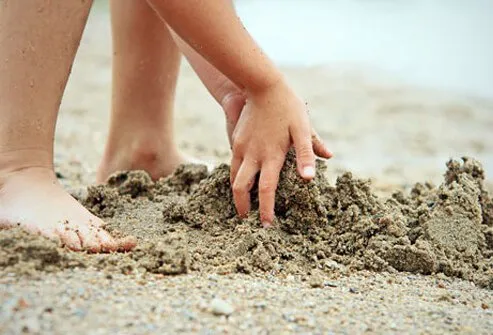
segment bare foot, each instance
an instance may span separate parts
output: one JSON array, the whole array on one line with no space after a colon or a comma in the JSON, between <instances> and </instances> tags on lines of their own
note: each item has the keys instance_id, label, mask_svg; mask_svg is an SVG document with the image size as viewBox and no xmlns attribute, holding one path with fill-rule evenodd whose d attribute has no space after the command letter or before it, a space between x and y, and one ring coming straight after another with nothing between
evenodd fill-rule
<instances>
[{"instance_id":1,"label":"bare foot","mask_svg":"<svg viewBox=\"0 0 493 335\"><path fill-rule=\"evenodd\" d=\"M18 226L28 231L40 234L52 239L60 240L62 244L73 250L87 250L91 252L104 252L122 250L131 250L136 244L135 239L131 237L118 240L113 238L103 228L104 222L92 214L67 193L63 189L58 183L53 172L47 168L27 168L0 177L0 227L9 227Z\"/></svg>"}]
</instances>

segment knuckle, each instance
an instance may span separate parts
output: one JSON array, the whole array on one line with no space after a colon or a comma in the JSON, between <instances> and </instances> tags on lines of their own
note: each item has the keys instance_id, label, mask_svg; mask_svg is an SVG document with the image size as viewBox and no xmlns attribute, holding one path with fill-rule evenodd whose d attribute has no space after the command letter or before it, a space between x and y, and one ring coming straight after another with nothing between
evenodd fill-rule
<instances>
[{"instance_id":1,"label":"knuckle","mask_svg":"<svg viewBox=\"0 0 493 335\"><path fill-rule=\"evenodd\" d=\"M296 146L296 152L299 157L303 159L312 159L314 155L312 146L310 145L306 145L305 143L301 145L300 144L297 148Z\"/></svg>"},{"instance_id":2,"label":"knuckle","mask_svg":"<svg viewBox=\"0 0 493 335\"><path fill-rule=\"evenodd\" d=\"M267 194L272 193L275 191L276 187L273 182L265 182L259 185L259 192L263 194Z\"/></svg>"},{"instance_id":3,"label":"knuckle","mask_svg":"<svg viewBox=\"0 0 493 335\"><path fill-rule=\"evenodd\" d=\"M266 221L270 222L273 221L275 214L274 216L274 211L271 209L263 209L260 214L261 221Z\"/></svg>"},{"instance_id":4,"label":"knuckle","mask_svg":"<svg viewBox=\"0 0 493 335\"><path fill-rule=\"evenodd\" d=\"M245 193L247 190L247 189L246 185L240 184L242 183L235 182L232 187L233 194L235 194L236 195Z\"/></svg>"},{"instance_id":5,"label":"knuckle","mask_svg":"<svg viewBox=\"0 0 493 335\"><path fill-rule=\"evenodd\" d=\"M232 147L233 153L234 155L239 156L243 153L245 152L246 146L246 142L243 141L239 139L235 139L234 134L233 135L232 139L233 143Z\"/></svg>"},{"instance_id":6,"label":"knuckle","mask_svg":"<svg viewBox=\"0 0 493 335\"><path fill-rule=\"evenodd\" d=\"M282 165L284 161L286 156L286 151L282 149L284 148L279 147L277 150L271 151L267 153L266 154L264 159L266 162L266 164L276 165L278 164Z\"/></svg>"}]
</instances>

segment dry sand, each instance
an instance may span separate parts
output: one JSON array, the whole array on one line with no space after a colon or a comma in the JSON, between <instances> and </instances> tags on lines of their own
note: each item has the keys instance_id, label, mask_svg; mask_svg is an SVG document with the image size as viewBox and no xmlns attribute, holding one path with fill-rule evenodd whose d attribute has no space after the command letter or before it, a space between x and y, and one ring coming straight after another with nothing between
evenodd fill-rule
<instances>
[{"instance_id":1,"label":"dry sand","mask_svg":"<svg viewBox=\"0 0 493 335\"><path fill-rule=\"evenodd\" d=\"M0 333L170 333L179 332L278 333L363 333L401 332L424 333L493 333L493 206L481 164L472 159L447 162L449 155L459 153L480 158L488 173L492 156L493 103L483 100L422 91L404 86L374 73L321 69L285 69L287 76L311 104L311 115L320 133L339 155L309 184L296 177L291 156L284 169L276 204L278 218L275 229L261 230L255 210L244 223L234 217L225 164L209 175L203 166L184 166L169 178L154 183L142 172L116 174L106 186L90 187L103 145L108 121L110 68L108 22L104 13L94 13L82 45L62 109L56 141L59 178L88 208L106 219L111 232L135 235L140 241L137 251L128 254L92 255L69 253L53 242L15 230L0 232L1 302ZM228 160L229 152L220 113L188 67L184 66L178 93L176 127L179 146L188 153L220 163ZM373 186L359 177L373 177ZM355 175L342 172L349 168Z\"/></svg>"}]
</instances>

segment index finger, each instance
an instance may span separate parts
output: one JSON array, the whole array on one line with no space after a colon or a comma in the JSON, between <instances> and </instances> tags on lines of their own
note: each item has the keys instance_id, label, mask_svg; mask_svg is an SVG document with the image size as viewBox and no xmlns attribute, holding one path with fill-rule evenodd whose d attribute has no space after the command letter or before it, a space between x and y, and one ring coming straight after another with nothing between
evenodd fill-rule
<instances>
[{"instance_id":1,"label":"index finger","mask_svg":"<svg viewBox=\"0 0 493 335\"><path fill-rule=\"evenodd\" d=\"M268 227L272 225L275 217L275 196L278 184L280 172L284 162L283 160L277 160L275 161L270 161L262 166L260 175L258 193L259 191L259 204L260 218L263 226Z\"/></svg>"}]
</instances>

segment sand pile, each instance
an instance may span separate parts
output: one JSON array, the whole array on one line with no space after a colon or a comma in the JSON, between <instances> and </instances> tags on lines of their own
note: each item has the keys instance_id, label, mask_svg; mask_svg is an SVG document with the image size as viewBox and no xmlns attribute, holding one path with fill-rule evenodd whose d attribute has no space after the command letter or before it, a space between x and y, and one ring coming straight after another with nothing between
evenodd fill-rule
<instances>
[{"instance_id":1,"label":"sand pile","mask_svg":"<svg viewBox=\"0 0 493 335\"><path fill-rule=\"evenodd\" d=\"M338 178L335 186L331 186L324 177L324 165L320 162L316 179L311 182L302 181L296 173L294 156L291 152L282 171L276 201L277 220L273 229L261 229L257 211L252 211L246 220L236 218L229 181L229 167L223 164L209 174L204 166L189 165L180 167L172 176L154 182L144 172L127 172L113 175L105 186L91 186L81 203L108 222L107 229L116 234L133 235L141 241L135 251L125 254L89 255L69 252L50 241L15 230L0 231L0 267L10 271L51 271L69 267L92 266L103 269L127 272L140 271L167 274L178 274L195 271L225 273L232 272L313 275L337 275L363 269L378 271L405 271L424 274L443 273L449 276L471 280L484 287L493 288L493 201L483 186L484 172L479 162L465 157L462 162L448 161L443 183L438 188L428 184L417 184L408 195L396 191L389 199L380 199L372 191L369 181L354 178L351 173L346 173ZM252 197L253 207L259 203L254 190Z\"/></svg>"}]
</instances>

